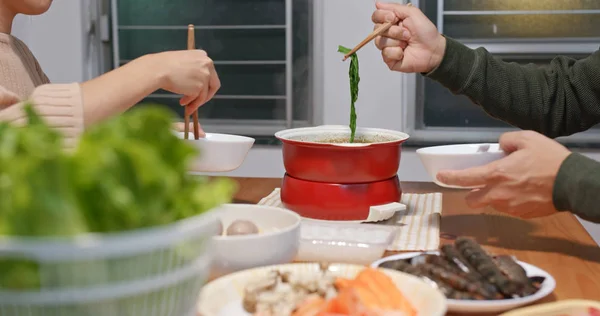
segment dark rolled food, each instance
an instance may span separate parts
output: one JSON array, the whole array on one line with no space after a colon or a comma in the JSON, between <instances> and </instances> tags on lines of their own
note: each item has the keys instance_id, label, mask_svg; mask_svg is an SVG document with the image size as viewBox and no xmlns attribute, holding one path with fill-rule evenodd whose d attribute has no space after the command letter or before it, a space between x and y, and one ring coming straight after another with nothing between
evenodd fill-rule
<instances>
[{"instance_id":1,"label":"dark rolled food","mask_svg":"<svg viewBox=\"0 0 600 316\"><path fill-rule=\"evenodd\" d=\"M502 272L490 256L474 240L466 238L458 238L455 243L458 250L469 263L483 276L491 283L495 285L501 292L507 296L511 297L517 294L519 290L518 284L512 281L502 273Z\"/></svg>"},{"instance_id":2,"label":"dark rolled food","mask_svg":"<svg viewBox=\"0 0 600 316\"><path fill-rule=\"evenodd\" d=\"M539 290L545 278L537 276L528 277L524 269L510 256L491 256L478 244L474 240L466 238L458 238L454 245L442 245L440 255L423 254L409 259L389 261L382 263L380 267L399 271L419 277L436 287L449 299L464 300L493 300L508 299L532 295Z\"/></svg>"}]
</instances>

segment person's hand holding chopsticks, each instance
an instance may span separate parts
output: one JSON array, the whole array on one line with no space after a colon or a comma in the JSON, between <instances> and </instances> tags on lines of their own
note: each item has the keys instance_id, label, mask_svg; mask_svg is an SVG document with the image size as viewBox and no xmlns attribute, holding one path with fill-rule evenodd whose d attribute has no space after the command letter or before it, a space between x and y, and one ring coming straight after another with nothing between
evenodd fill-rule
<instances>
[{"instance_id":1,"label":"person's hand holding chopsticks","mask_svg":"<svg viewBox=\"0 0 600 316\"><path fill-rule=\"evenodd\" d=\"M161 77L163 82L161 86L164 90L183 95L180 101L180 105L187 105L185 111L186 115L190 115L202 105L214 97L221 85L220 81L211 58L209 58L206 52L202 50L184 50L156 54L161 57L159 61L163 64L164 73Z\"/></svg>"},{"instance_id":2,"label":"person's hand holding chopsticks","mask_svg":"<svg viewBox=\"0 0 600 316\"><path fill-rule=\"evenodd\" d=\"M172 127L172 129L178 132L185 132L185 123L183 122L175 122ZM206 137L206 135L204 131L200 125L199 127L199 131L201 139L202 138ZM193 130L193 122L190 122L188 126L188 130L191 131Z\"/></svg>"},{"instance_id":3,"label":"person's hand holding chopsticks","mask_svg":"<svg viewBox=\"0 0 600 316\"><path fill-rule=\"evenodd\" d=\"M381 50L384 61L391 70L409 73L427 73L435 69L441 62L445 53L446 40L438 31L435 25L417 7L398 4L376 2L376 10L371 17L377 29L382 24L393 21L397 22L380 36L375 39L375 45Z\"/></svg>"}]
</instances>

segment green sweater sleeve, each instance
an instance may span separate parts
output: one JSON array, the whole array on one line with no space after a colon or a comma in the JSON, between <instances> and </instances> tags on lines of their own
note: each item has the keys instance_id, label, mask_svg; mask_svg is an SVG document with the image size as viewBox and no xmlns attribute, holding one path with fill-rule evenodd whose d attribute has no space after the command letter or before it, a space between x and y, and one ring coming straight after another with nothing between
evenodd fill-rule
<instances>
[{"instance_id":1,"label":"green sweater sleeve","mask_svg":"<svg viewBox=\"0 0 600 316\"><path fill-rule=\"evenodd\" d=\"M537 131L550 137L565 136L585 130L600 122L600 50L585 59L577 60L565 57L555 57L548 66L526 65L505 62L493 56L483 48L471 49L451 38L447 38L446 52L441 64L427 76L439 82L456 94L463 94L479 105L489 114L519 128Z\"/></svg>"},{"instance_id":2,"label":"green sweater sleeve","mask_svg":"<svg viewBox=\"0 0 600 316\"><path fill-rule=\"evenodd\" d=\"M553 194L554 204L559 211L570 211L582 218L593 222L600 223L600 163L596 161L576 153L572 153L562 164L554 184Z\"/></svg>"},{"instance_id":3,"label":"green sweater sleeve","mask_svg":"<svg viewBox=\"0 0 600 316\"><path fill-rule=\"evenodd\" d=\"M494 57L483 48L471 49L455 40L448 38L444 59L439 67L426 75L447 87L455 94L463 94L482 107L487 113L522 129L535 130L550 137L565 136L588 129L600 121L600 50L580 61L565 57L557 57L546 67L508 63ZM555 207L561 211L570 211L584 219L600 223L600 163L579 154L573 153L562 164L554 184L553 197Z\"/></svg>"}]
</instances>

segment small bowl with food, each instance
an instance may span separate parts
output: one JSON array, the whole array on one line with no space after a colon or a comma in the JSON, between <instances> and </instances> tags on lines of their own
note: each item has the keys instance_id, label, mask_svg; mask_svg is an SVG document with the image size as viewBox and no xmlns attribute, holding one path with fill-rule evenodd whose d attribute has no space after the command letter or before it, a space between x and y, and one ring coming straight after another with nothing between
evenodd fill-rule
<instances>
[{"instance_id":1,"label":"small bowl with food","mask_svg":"<svg viewBox=\"0 0 600 316\"><path fill-rule=\"evenodd\" d=\"M407 134L391 130L372 128L357 128L354 142L350 143L350 128L346 126L318 126L316 127L289 129L278 132L274 135L283 143L282 149L284 164L287 174L295 178L308 181L341 184L367 183L387 180L397 175L401 156L401 145L409 138Z\"/></svg>"},{"instance_id":2,"label":"small bowl with food","mask_svg":"<svg viewBox=\"0 0 600 316\"><path fill-rule=\"evenodd\" d=\"M236 135L212 133L206 133L205 137L195 140L193 132L190 132L186 141L199 150L199 154L191 163L190 170L193 172L226 172L234 170L241 166L254 143L255 139L249 137ZM177 132L179 138L184 139L185 132Z\"/></svg>"},{"instance_id":3,"label":"small bowl with food","mask_svg":"<svg viewBox=\"0 0 600 316\"><path fill-rule=\"evenodd\" d=\"M428 173L436 184L443 187L459 189L473 189L477 187L467 187L447 185L437 180L437 175L439 171L446 170L462 170L485 165L505 157L504 152L496 142L495 144L467 144L449 145L421 148L416 151Z\"/></svg>"},{"instance_id":4,"label":"small bowl with food","mask_svg":"<svg viewBox=\"0 0 600 316\"><path fill-rule=\"evenodd\" d=\"M217 276L237 271L262 266L292 262L298 251L300 240L300 227L301 219L299 215L291 211L275 207L247 204L225 204L218 208L215 214L220 218L222 226L221 235L213 237L215 248L215 259L213 265L213 273Z\"/></svg>"}]
</instances>

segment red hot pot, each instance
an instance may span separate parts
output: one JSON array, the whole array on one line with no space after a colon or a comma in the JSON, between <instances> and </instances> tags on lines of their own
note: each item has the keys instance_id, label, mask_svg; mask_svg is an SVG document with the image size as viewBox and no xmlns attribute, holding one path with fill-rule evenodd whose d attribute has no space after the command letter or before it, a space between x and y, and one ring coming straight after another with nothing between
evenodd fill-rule
<instances>
[{"instance_id":1,"label":"red hot pot","mask_svg":"<svg viewBox=\"0 0 600 316\"><path fill-rule=\"evenodd\" d=\"M367 183L381 181L397 176L401 155L401 145L410 136L401 132L383 129L371 128L357 128L356 132L355 143L348 143L350 130L348 126L320 126L316 127L289 129L278 132L274 135L283 143L283 161L287 174L295 178L308 181L342 184Z\"/></svg>"}]
</instances>

